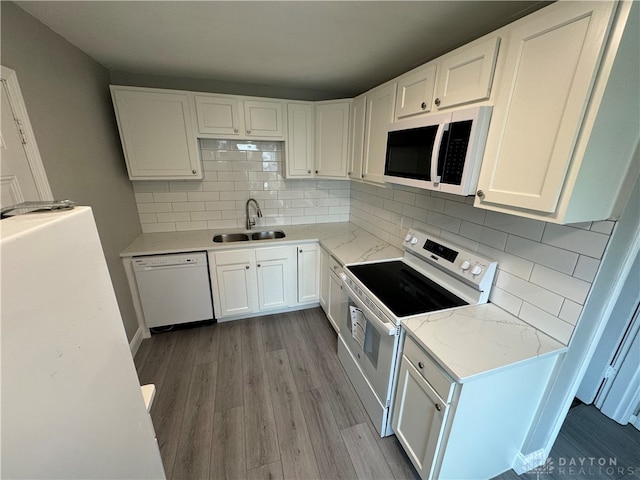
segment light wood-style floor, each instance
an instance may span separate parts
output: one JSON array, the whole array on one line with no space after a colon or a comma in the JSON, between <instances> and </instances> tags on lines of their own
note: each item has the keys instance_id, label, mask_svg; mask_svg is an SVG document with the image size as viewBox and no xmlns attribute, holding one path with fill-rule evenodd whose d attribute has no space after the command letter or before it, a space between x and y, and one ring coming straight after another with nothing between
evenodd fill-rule
<instances>
[{"instance_id":1,"label":"light wood-style floor","mask_svg":"<svg viewBox=\"0 0 640 480\"><path fill-rule=\"evenodd\" d=\"M143 341L135 360L141 384L154 383L158 391L151 413L168 479L344 479L415 479L419 478L395 436L380 438L372 425L339 362L336 352L337 337L321 309L314 309L226 323L204 325L155 335ZM520 476L509 470L493 480L553 480L640 479L640 432L628 425L624 427L607 418L592 406L580 405L569 412L546 467ZM616 458L616 471L572 468L569 462L589 458Z\"/></svg>"},{"instance_id":2,"label":"light wood-style floor","mask_svg":"<svg viewBox=\"0 0 640 480\"><path fill-rule=\"evenodd\" d=\"M415 479L419 478L395 436L379 438L336 356L337 336L320 308L180 330L155 335L143 341L135 359L141 384L154 383L158 389L151 413L168 479L268 479Z\"/></svg>"}]
</instances>

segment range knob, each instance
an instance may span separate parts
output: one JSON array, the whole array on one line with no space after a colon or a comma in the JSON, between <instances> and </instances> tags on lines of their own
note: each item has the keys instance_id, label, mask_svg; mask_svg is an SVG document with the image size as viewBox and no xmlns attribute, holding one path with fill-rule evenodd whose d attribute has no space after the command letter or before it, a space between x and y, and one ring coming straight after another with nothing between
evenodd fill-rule
<instances>
[{"instance_id":1,"label":"range knob","mask_svg":"<svg viewBox=\"0 0 640 480\"><path fill-rule=\"evenodd\" d=\"M475 265L472 269L471 271L472 275L476 276L482 273L482 269L479 265Z\"/></svg>"},{"instance_id":2,"label":"range knob","mask_svg":"<svg viewBox=\"0 0 640 480\"><path fill-rule=\"evenodd\" d=\"M410 233L406 233L408 234L406 235L404 240L405 242L409 242L413 237L414 236Z\"/></svg>"},{"instance_id":3,"label":"range knob","mask_svg":"<svg viewBox=\"0 0 640 480\"><path fill-rule=\"evenodd\" d=\"M411 240L411 245L416 245L418 243L418 239L417 237L413 237Z\"/></svg>"},{"instance_id":4,"label":"range knob","mask_svg":"<svg viewBox=\"0 0 640 480\"><path fill-rule=\"evenodd\" d=\"M461 265L461 269L464 271L468 270L470 268L471 264L469 260L464 260Z\"/></svg>"}]
</instances>

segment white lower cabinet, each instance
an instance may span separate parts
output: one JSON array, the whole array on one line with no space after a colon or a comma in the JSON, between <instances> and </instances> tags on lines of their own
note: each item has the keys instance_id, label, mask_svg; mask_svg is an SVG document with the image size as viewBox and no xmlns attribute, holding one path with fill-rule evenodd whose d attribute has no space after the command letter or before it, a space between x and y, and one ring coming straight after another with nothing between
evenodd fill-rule
<instances>
[{"instance_id":1,"label":"white lower cabinet","mask_svg":"<svg viewBox=\"0 0 640 480\"><path fill-rule=\"evenodd\" d=\"M321 306L335 331L339 334L341 322L341 316L346 310L346 306L348 302L348 298L343 289L342 279L339 276L342 271L342 265L323 248L320 248L320 295L319 300Z\"/></svg>"},{"instance_id":2,"label":"white lower cabinet","mask_svg":"<svg viewBox=\"0 0 640 480\"><path fill-rule=\"evenodd\" d=\"M392 427L397 437L422 479L443 479L492 478L516 466L519 453L543 395L544 390L556 362L556 356L547 356L519 365L456 382L408 333L405 337L393 406Z\"/></svg>"},{"instance_id":3,"label":"white lower cabinet","mask_svg":"<svg viewBox=\"0 0 640 480\"><path fill-rule=\"evenodd\" d=\"M320 305L326 315L328 312L329 292L330 286L330 282L329 261L330 255L324 248L320 248L320 269L319 273L320 277L320 284L319 299Z\"/></svg>"},{"instance_id":4,"label":"white lower cabinet","mask_svg":"<svg viewBox=\"0 0 640 480\"><path fill-rule=\"evenodd\" d=\"M320 298L320 255L321 247L317 244L305 244L297 247L298 290L298 303L302 304L319 302Z\"/></svg>"},{"instance_id":5,"label":"white lower cabinet","mask_svg":"<svg viewBox=\"0 0 640 480\"><path fill-rule=\"evenodd\" d=\"M230 320L258 312L285 308L295 303L295 282L294 251L292 246L283 246L216 252L209 252L209 259L215 315L218 321Z\"/></svg>"}]
</instances>

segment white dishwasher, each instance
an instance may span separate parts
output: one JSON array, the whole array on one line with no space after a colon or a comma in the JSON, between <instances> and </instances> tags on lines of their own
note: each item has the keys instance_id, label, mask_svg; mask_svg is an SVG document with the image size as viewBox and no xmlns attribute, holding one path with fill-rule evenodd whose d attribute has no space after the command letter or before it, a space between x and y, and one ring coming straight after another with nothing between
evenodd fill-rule
<instances>
[{"instance_id":1,"label":"white dishwasher","mask_svg":"<svg viewBox=\"0 0 640 480\"><path fill-rule=\"evenodd\" d=\"M213 319L212 297L208 269L207 256L205 252L133 257L133 265L146 325L150 328Z\"/></svg>"}]
</instances>

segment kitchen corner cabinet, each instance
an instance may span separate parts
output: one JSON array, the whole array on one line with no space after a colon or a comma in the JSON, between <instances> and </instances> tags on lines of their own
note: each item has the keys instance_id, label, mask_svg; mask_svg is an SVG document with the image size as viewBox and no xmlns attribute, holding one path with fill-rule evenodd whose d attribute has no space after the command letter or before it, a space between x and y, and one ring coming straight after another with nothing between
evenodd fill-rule
<instances>
[{"instance_id":1,"label":"kitchen corner cabinet","mask_svg":"<svg viewBox=\"0 0 640 480\"><path fill-rule=\"evenodd\" d=\"M215 252L208 252L215 314L219 322L247 316L253 313L285 308L295 303L294 293L295 289L294 251L291 247L285 246Z\"/></svg>"},{"instance_id":2,"label":"kitchen corner cabinet","mask_svg":"<svg viewBox=\"0 0 640 480\"><path fill-rule=\"evenodd\" d=\"M315 103L315 174L320 177L345 179L347 175L348 145L349 133L349 119L350 101L327 101Z\"/></svg>"},{"instance_id":3,"label":"kitchen corner cabinet","mask_svg":"<svg viewBox=\"0 0 640 480\"><path fill-rule=\"evenodd\" d=\"M638 73L640 69L637 52L638 34L637 21L628 21L633 2L558 2L512 24L508 39L505 63L479 178L474 206L557 223L571 223L609 218L629 167L638 132Z\"/></svg>"},{"instance_id":4,"label":"kitchen corner cabinet","mask_svg":"<svg viewBox=\"0 0 640 480\"><path fill-rule=\"evenodd\" d=\"M110 86L111 93L128 172L130 180L195 180L203 178L196 137L194 133L190 98L187 93L162 90L115 86Z\"/></svg>"},{"instance_id":5,"label":"kitchen corner cabinet","mask_svg":"<svg viewBox=\"0 0 640 480\"><path fill-rule=\"evenodd\" d=\"M287 178L320 178L347 179L347 172L349 129L349 113L350 101L327 101L310 103L292 102L287 104L288 122L288 129L286 170Z\"/></svg>"},{"instance_id":6,"label":"kitchen corner cabinet","mask_svg":"<svg viewBox=\"0 0 640 480\"><path fill-rule=\"evenodd\" d=\"M392 415L392 426L396 436L423 480L454 480L472 478L492 478L512 468L525 439L557 360L554 354L457 382L404 329L405 334Z\"/></svg>"},{"instance_id":7,"label":"kitchen corner cabinet","mask_svg":"<svg viewBox=\"0 0 640 480\"><path fill-rule=\"evenodd\" d=\"M369 182L383 184L384 167L386 154L386 146L388 125L393 122L396 96L397 83L393 82L371 90L366 95L365 129L363 163L362 180Z\"/></svg>"},{"instance_id":8,"label":"kitchen corner cabinet","mask_svg":"<svg viewBox=\"0 0 640 480\"><path fill-rule=\"evenodd\" d=\"M319 302L320 290L320 253L321 247L317 244L310 244L298 245L297 251L298 304L316 303Z\"/></svg>"}]
</instances>

